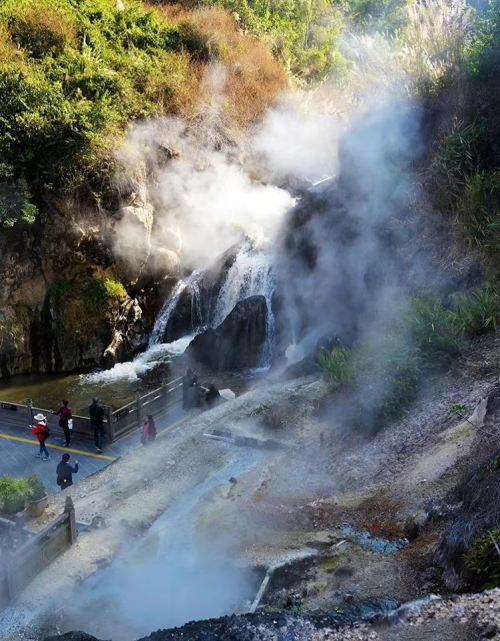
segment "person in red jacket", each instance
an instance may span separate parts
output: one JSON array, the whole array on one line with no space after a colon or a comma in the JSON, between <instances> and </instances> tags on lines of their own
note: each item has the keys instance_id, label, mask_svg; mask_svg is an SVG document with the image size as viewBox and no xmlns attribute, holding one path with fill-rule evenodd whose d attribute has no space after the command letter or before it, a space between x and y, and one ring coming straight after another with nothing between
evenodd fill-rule
<instances>
[{"instance_id":1,"label":"person in red jacket","mask_svg":"<svg viewBox=\"0 0 500 641\"><path fill-rule=\"evenodd\" d=\"M50 455L45 443L50 433L47 426L47 419L42 413L35 415L34 419L37 423L31 426L31 431L37 438L39 442L40 446L40 450L38 454L36 454L36 458L43 458L44 461L50 460Z\"/></svg>"},{"instance_id":2,"label":"person in red jacket","mask_svg":"<svg viewBox=\"0 0 500 641\"><path fill-rule=\"evenodd\" d=\"M63 429L66 441L64 446L67 447L70 445L71 439L71 431L69 427L69 422L73 417L71 408L69 406L69 400L61 400L61 407L57 410L52 413L60 416L59 422L59 426Z\"/></svg>"}]
</instances>

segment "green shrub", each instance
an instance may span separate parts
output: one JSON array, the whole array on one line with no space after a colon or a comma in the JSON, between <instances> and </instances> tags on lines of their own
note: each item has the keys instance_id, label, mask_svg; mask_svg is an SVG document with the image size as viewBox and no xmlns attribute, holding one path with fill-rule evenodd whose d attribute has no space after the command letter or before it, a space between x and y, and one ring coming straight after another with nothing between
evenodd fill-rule
<instances>
[{"instance_id":1,"label":"green shrub","mask_svg":"<svg viewBox=\"0 0 500 641\"><path fill-rule=\"evenodd\" d=\"M39 500L43 498L48 494L43 483L39 476L34 474L27 477L26 479L31 490L30 501L35 501Z\"/></svg>"},{"instance_id":2,"label":"green shrub","mask_svg":"<svg viewBox=\"0 0 500 641\"><path fill-rule=\"evenodd\" d=\"M486 135L483 122L477 120L468 124L458 121L454 122L451 132L437 141L432 161L425 177L440 205L452 209L456 206L458 201L462 196L467 183L467 178L480 171L480 159L484 152Z\"/></svg>"},{"instance_id":3,"label":"green shrub","mask_svg":"<svg viewBox=\"0 0 500 641\"><path fill-rule=\"evenodd\" d=\"M488 283L483 287L476 290L468 294L462 294L455 297L456 312L456 316L460 329L464 335L470 337L497 330L500 324L500 284L493 281Z\"/></svg>"},{"instance_id":4,"label":"green shrub","mask_svg":"<svg viewBox=\"0 0 500 641\"><path fill-rule=\"evenodd\" d=\"M30 224L34 222L38 211L35 205L29 202L30 196L27 184L24 179L20 179L11 183L4 182L0 182L0 227L11 227L17 223L21 223Z\"/></svg>"},{"instance_id":5,"label":"green shrub","mask_svg":"<svg viewBox=\"0 0 500 641\"><path fill-rule=\"evenodd\" d=\"M476 538L472 546L464 556L464 562L466 566L479 580L483 585L483 589L492 589L500 587L500 555L497 550L494 541L500 546L500 529L493 529L486 532L481 536Z\"/></svg>"},{"instance_id":6,"label":"green shrub","mask_svg":"<svg viewBox=\"0 0 500 641\"><path fill-rule=\"evenodd\" d=\"M463 327L457 316L456 312L447 308L435 297L415 297L411 302L408 318L409 328L413 342L419 351L424 363L429 367L439 367L449 365L460 353L463 347Z\"/></svg>"},{"instance_id":7,"label":"green shrub","mask_svg":"<svg viewBox=\"0 0 500 641\"><path fill-rule=\"evenodd\" d=\"M4 514L13 515L25 509L33 494L33 490L26 478L16 479L9 475L0 477L0 509Z\"/></svg>"},{"instance_id":8,"label":"green shrub","mask_svg":"<svg viewBox=\"0 0 500 641\"><path fill-rule=\"evenodd\" d=\"M330 384L333 392L354 382L356 378L356 367L353 360L351 351L345 348L335 347L330 352L323 348L318 356L318 365L325 378Z\"/></svg>"},{"instance_id":9,"label":"green shrub","mask_svg":"<svg viewBox=\"0 0 500 641\"><path fill-rule=\"evenodd\" d=\"M468 71L474 76L480 78L486 78L497 72L500 61L500 0L489 0L488 8L477 23L474 36L472 40L467 61Z\"/></svg>"},{"instance_id":10,"label":"green shrub","mask_svg":"<svg viewBox=\"0 0 500 641\"><path fill-rule=\"evenodd\" d=\"M109 278L104 280L98 279L88 279L80 281L65 281L55 284L51 289L50 294L56 304L55 308L59 310L57 321L57 327L62 339L68 342L84 343L91 340L99 326L110 319L110 315L113 310L117 310L120 300L126 293L124 287L119 283Z\"/></svg>"}]
</instances>

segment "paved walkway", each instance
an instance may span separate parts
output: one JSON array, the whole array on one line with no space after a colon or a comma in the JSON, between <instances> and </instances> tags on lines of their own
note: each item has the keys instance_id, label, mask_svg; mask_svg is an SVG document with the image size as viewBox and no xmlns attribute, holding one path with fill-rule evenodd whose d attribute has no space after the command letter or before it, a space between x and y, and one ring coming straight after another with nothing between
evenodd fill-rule
<instances>
[{"instance_id":1,"label":"paved walkway","mask_svg":"<svg viewBox=\"0 0 500 641\"><path fill-rule=\"evenodd\" d=\"M80 439L72 441L69 448L63 447L65 439L54 435L46 442L52 460L46 461L35 457L39 450L39 445L29 428L23 429L18 426L12 426L5 422L0 422L0 476L7 474L17 477L25 476L36 473L41 477L48 492L53 493L61 491L56 482L56 467L64 452L69 452L71 456L70 463L79 462L80 466L78 474L74 476L74 480L87 477L109 465L123 454L136 447L141 447L139 425L135 431L111 445L105 445L102 456L95 451L93 441ZM166 415L156 421L158 437L162 437L179 428L188 418L178 402Z\"/></svg>"}]
</instances>

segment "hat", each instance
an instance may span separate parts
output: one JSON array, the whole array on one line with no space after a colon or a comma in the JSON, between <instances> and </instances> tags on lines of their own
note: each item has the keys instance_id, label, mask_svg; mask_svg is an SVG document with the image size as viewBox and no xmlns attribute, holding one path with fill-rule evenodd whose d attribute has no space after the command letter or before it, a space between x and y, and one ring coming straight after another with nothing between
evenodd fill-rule
<instances>
[{"instance_id":1,"label":"hat","mask_svg":"<svg viewBox=\"0 0 500 641\"><path fill-rule=\"evenodd\" d=\"M38 414L34 416L34 420L39 421L47 420L46 419L46 417L41 413Z\"/></svg>"}]
</instances>

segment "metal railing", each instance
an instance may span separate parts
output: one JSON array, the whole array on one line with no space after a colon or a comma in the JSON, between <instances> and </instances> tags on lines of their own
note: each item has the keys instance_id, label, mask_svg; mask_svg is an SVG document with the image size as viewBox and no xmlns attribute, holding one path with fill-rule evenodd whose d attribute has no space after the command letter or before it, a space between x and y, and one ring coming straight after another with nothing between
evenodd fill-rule
<instances>
[{"instance_id":1,"label":"metal railing","mask_svg":"<svg viewBox=\"0 0 500 641\"><path fill-rule=\"evenodd\" d=\"M156 419L179 407L182 397L182 376L157 389L142 396L138 396L135 400L113 411L110 407L104 406L106 411L105 429L107 441L110 445L139 427L147 414L151 414ZM47 418L48 425L52 433L56 435L63 435L63 431L59 424L59 416L54 414L49 410L33 406L29 398L26 405L0 401L0 421L4 421L12 425L27 428L33 423L33 417L38 413L43 413ZM73 415L73 437L79 439L87 439L91 441L94 437L89 418L77 415Z\"/></svg>"}]
</instances>

